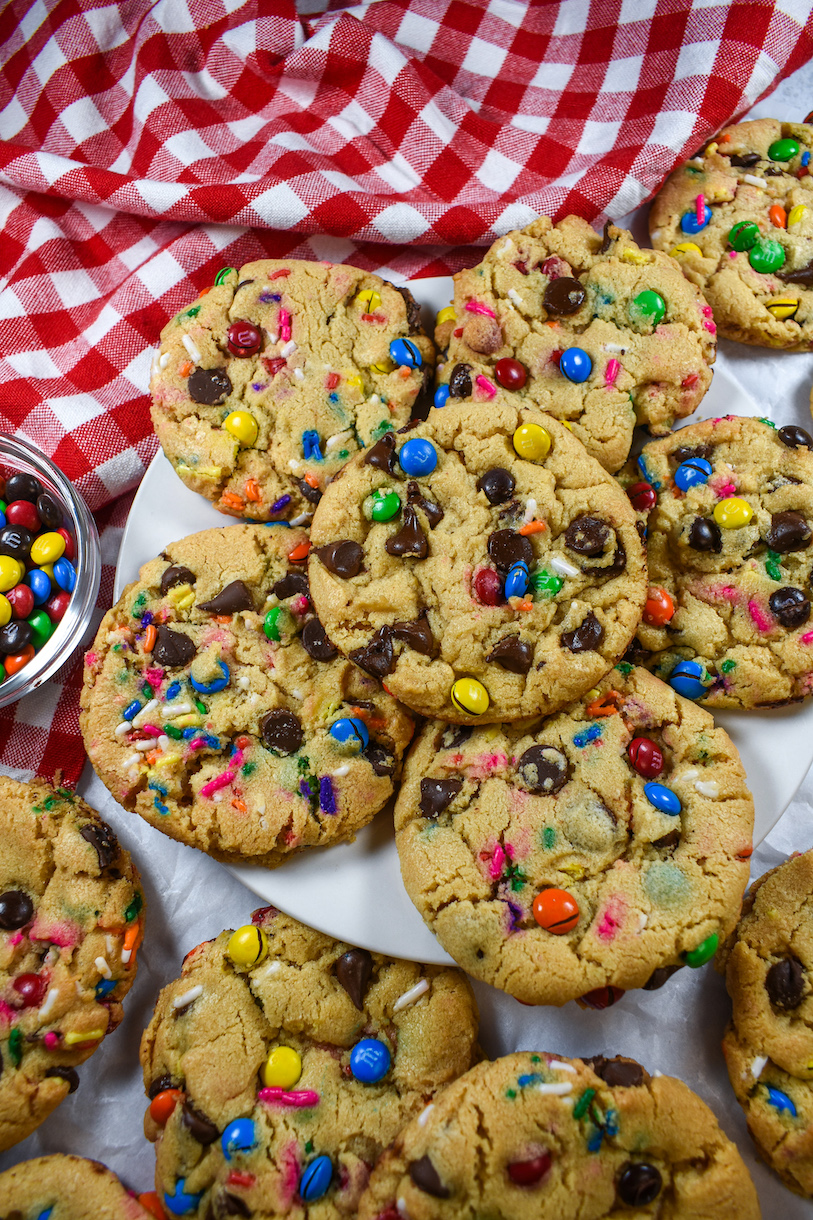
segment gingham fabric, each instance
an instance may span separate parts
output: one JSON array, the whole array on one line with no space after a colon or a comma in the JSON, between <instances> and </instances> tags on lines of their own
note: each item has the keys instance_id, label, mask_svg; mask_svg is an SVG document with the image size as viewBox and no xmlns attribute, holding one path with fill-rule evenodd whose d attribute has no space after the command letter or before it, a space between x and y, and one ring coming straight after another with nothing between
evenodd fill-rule
<instances>
[{"instance_id":1,"label":"gingham fabric","mask_svg":"<svg viewBox=\"0 0 813 1220\"><path fill-rule=\"evenodd\" d=\"M154 450L146 394L151 350L164 323L223 267L270 255L328 259L407 276L446 274L476 260L476 249L539 215L576 212L592 221L629 212L650 195L676 163L812 55L811 6L792 0L719 3L697 0L568 0L530 5L513 0L382 0L351 6L334 1L325 13L298 16L293 0L123 0L12 0L0 11L0 426L35 441L75 481L95 510L137 485ZM59 679L0 715L0 765L76 779L83 760L75 719L80 673L76 657ZM107 565L114 563L113 534L105 541ZM99 600L111 597L109 565Z\"/></svg>"}]
</instances>

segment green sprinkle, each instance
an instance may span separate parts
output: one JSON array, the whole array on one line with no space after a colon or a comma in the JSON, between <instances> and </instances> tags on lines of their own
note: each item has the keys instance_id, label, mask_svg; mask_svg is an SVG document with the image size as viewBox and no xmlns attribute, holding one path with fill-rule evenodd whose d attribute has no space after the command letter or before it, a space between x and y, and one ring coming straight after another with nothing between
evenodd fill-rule
<instances>
[{"instance_id":1,"label":"green sprinkle","mask_svg":"<svg viewBox=\"0 0 813 1220\"><path fill-rule=\"evenodd\" d=\"M150 699L153 697L153 690L149 683L145 681L141 687L141 693Z\"/></svg>"},{"instance_id":2,"label":"green sprinkle","mask_svg":"<svg viewBox=\"0 0 813 1220\"><path fill-rule=\"evenodd\" d=\"M583 1093L576 1103L573 1109L573 1115L574 1119L581 1119L587 1112L589 1106L596 1093L595 1089L590 1088Z\"/></svg>"},{"instance_id":3,"label":"green sprinkle","mask_svg":"<svg viewBox=\"0 0 813 1220\"><path fill-rule=\"evenodd\" d=\"M231 273L236 273L236 269L232 267L223 267L217 274L214 282L216 286L222 285Z\"/></svg>"},{"instance_id":4,"label":"green sprinkle","mask_svg":"<svg viewBox=\"0 0 813 1220\"><path fill-rule=\"evenodd\" d=\"M759 421L768 426L774 429L777 427L776 423L765 417L757 417Z\"/></svg>"},{"instance_id":5,"label":"green sprinkle","mask_svg":"<svg viewBox=\"0 0 813 1220\"><path fill-rule=\"evenodd\" d=\"M142 592L136 599L132 607L131 613L133 618L140 618L143 612L147 600L147 596L146 592Z\"/></svg>"},{"instance_id":6,"label":"green sprinkle","mask_svg":"<svg viewBox=\"0 0 813 1220\"><path fill-rule=\"evenodd\" d=\"M174 740L178 740L182 738L182 731L173 725L169 724L163 724L162 729L163 733Z\"/></svg>"},{"instance_id":7,"label":"green sprinkle","mask_svg":"<svg viewBox=\"0 0 813 1220\"><path fill-rule=\"evenodd\" d=\"M22 1047L23 1035L21 1029L15 1028L10 1032L8 1046L9 1055L15 1067L19 1067L22 1059Z\"/></svg>"},{"instance_id":8,"label":"green sprinkle","mask_svg":"<svg viewBox=\"0 0 813 1220\"><path fill-rule=\"evenodd\" d=\"M305 1146L305 1150L306 1154L312 1154L314 1145L312 1141L308 1140Z\"/></svg>"},{"instance_id":9,"label":"green sprinkle","mask_svg":"<svg viewBox=\"0 0 813 1220\"><path fill-rule=\"evenodd\" d=\"M541 1057L538 1055L532 1055L531 1058L531 1062L533 1063L537 1063L541 1062Z\"/></svg>"},{"instance_id":10,"label":"green sprinkle","mask_svg":"<svg viewBox=\"0 0 813 1220\"><path fill-rule=\"evenodd\" d=\"M736 661L728 659L723 661L720 667L723 673L728 673L732 671L736 666Z\"/></svg>"},{"instance_id":11,"label":"green sprinkle","mask_svg":"<svg viewBox=\"0 0 813 1220\"><path fill-rule=\"evenodd\" d=\"M506 1089L506 1097L512 1100L516 1098L517 1094L516 1090L512 1089Z\"/></svg>"},{"instance_id":12,"label":"green sprinkle","mask_svg":"<svg viewBox=\"0 0 813 1220\"><path fill-rule=\"evenodd\" d=\"M392 423L387 420L381 420L373 429L371 435L377 440L387 432L394 431Z\"/></svg>"},{"instance_id":13,"label":"green sprinkle","mask_svg":"<svg viewBox=\"0 0 813 1220\"><path fill-rule=\"evenodd\" d=\"M779 553L768 550L765 564L766 572L773 581L780 582L782 579L782 574L780 566L781 560Z\"/></svg>"},{"instance_id":14,"label":"green sprinkle","mask_svg":"<svg viewBox=\"0 0 813 1220\"><path fill-rule=\"evenodd\" d=\"M551 849L555 844L557 835L556 830L552 827L545 827L542 834L544 848Z\"/></svg>"},{"instance_id":15,"label":"green sprinkle","mask_svg":"<svg viewBox=\"0 0 813 1220\"><path fill-rule=\"evenodd\" d=\"M59 798L53 795L49 795L43 802L44 809L49 810L53 809L56 805L60 804Z\"/></svg>"},{"instance_id":16,"label":"green sprinkle","mask_svg":"<svg viewBox=\"0 0 813 1220\"><path fill-rule=\"evenodd\" d=\"M195 700L195 706L197 710L201 714L206 714L208 710L206 706L203 702L199 700Z\"/></svg>"},{"instance_id":17,"label":"green sprinkle","mask_svg":"<svg viewBox=\"0 0 813 1220\"><path fill-rule=\"evenodd\" d=\"M618 663L615 667L618 670L626 677L631 671L633 666L629 663L623 661Z\"/></svg>"},{"instance_id":18,"label":"green sprinkle","mask_svg":"<svg viewBox=\"0 0 813 1220\"><path fill-rule=\"evenodd\" d=\"M700 167L692 166L687 165L685 168L687 173L691 175L698 175L703 173L703 171Z\"/></svg>"},{"instance_id":19,"label":"green sprinkle","mask_svg":"<svg viewBox=\"0 0 813 1220\"><path fill-rule=\"evenodd\" d=\"M250 762L243 765L241 769L241 774L245 776L251 775L256 769L256 764L251 762Z\"/></svg>"},{"instance_id":20,"label":"green sprinkle","mask_svg":"<svg viewBox=\"0 0 813 1220\"><path fill-rule=\"evenodd\" d=\"M134 898L125 911L124 916L127 923L133 922L143 907L143 897L140 892L136 892Z\"/></svg>"},{"instance_id":21,"label":"green sprinkle","mask_svg":"<svg viewBox=\"0 0 813 1220\"><path fill-rule=\"evenodd\" d=\"M338 457L343 460L348 458L350 455L348 449L343 449L339 451Z\"/></svg>"},{"instance_id":22,"label":"green sprinkle","mask_svg":"<svg viewBox=\"0 0 813 1220\"><path fill-rule=\"evenodd\" d=\"M193 318L199 314L201 306L196 306L186 312L183 316Z\"/></svg>"}]
</instances>

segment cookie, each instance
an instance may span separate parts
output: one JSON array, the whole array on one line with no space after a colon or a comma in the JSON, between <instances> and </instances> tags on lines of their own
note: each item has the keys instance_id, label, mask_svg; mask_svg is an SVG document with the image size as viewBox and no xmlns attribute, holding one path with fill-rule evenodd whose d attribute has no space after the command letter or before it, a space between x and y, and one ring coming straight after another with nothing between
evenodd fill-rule
<instances>
[{"instance_id":1,"label":"cookie","mask_svg":"<svg viewBox=\"0 0 813 1220\"><path fill-rule=\"evenodd\" d=\"M254 913L251 924L201 945L186 956L181 977L161 992L152 1021L142 1039L141 1058L150 1103L144 1129L157 1148L156 1188L170 1211L198 1216L325 1217L353 1213L377 1158L406 1122L418 1114L435 1092L477 1062L477 1012L471 989L460 971L388 958L337 942L268 907Z\"/></svg>"},{"instance_id":2,"label":"cookie","mask_svg":"<svg viewBox=\"0 0 813 1220\"><path fill-rule=\"evenodd\" d=\"M560 1004L586 995L586 1003L604 1006L630 988L659 986L683 964L702 966L734 927L748 878L754 810L737 750L710 715L643 670L621 662L590 694L558 715L537 722L475 728L428 722L409 754L395 812L396 840L406 891L441 945L468 973L531 1004Z\"/></svg>"},{"instance_id":3,"label":"cookie","mask_svg":"<svg viewBox=\"0 0 813 1220\"><path fill-rule=\"evenodd\" d=\"M655 249L668 251L678 260L685 276L702 291L712 308L720 335L739 342L788 350L809 350L813 344L813 181L809 173L813 126L764 118L726 127L697 155L670 175L654 200L650 212L650 236Z\"/></svg>"},{"instance_id":4,"label":"cookie","mask_svg":"<svg viewBox=\"0 0 813 1220\"><path fill-rule=\"evenodd\" d=\"M760 1153L791 1190L813 1198L813 1003L813 851L792 857L754 882L744 904L742 918L721 959L734 1012L722 1043L730 1080Z\"/></svg>"},{"instance_id":5,"label":"cookie","mask_svg":"<svg viewBox=\"0 0 813 1220\"><path fill-rule=\"evenodd\" d=\"M99 1162L72 1155L58 1154L25 1161L0 1174L0 1211L7 1220L148 1220L149 1214L106 1166Z\"/></svg>"},{"instance_id":6,"label":"cookie","mask_svg":"<svg viewBox=\"0 0 813 1220\"><path fill-rule=\"evenodd\" d=\"M36 780L28 784L0 776L0 989L4 1019L0 1039L0 1151L27 1137L79 1083L78 1068L123 1019L122 1002L136 974L136 951L142 935L144 898L137 869L109 826L92 809L70 791Z\"/></svg>"},{"instance_id":7,"label":"cookie","mask_svg":"<svg viewBox=\"0 0 813 1220\"><path fill-rule=\"evenodd\" d=\"M387 429L404 425L415 413L417 396L434 368L434 348L421 327L420 310L410 293L356 267L290 260L265 260L221 271L214 285L164 327L150 382L153 424L165 453L184 483L210 500L225 514L257 520L281 520L306 524L325 487L352 454L373 444Z\"/></svg>"},{"instance_id":8,"label":"cookie","mask_svg":"<svg viewBox=\"0 0 813 1220\"><path fill-rule=\"evenodd\" d=\"M813 438L794 424L777 429L767 421L733 416L697 423L644 447L636 477L649 485L648 499L658 499L648 518L647 547L650 588L637 640L650 658L645 663L681 693L713 707L766 707L807 696L813 688L813 624L810 620L810 583L813 549Z\"/></svg>"},{"instance_id":9,"label":"cookie","mask_svg":"<svg viewBox=\"0 0 813 1220\"><path fill-rule=\"evenodd\" d=\"M758 1220L760 1212L755 1188L736 1147L721 1130L712 1111L682 1081L658 1074L653 1078L632 1059L597 1056L588 1060L558 1058L550 1054L523 1052L479 1065L448 1087L401 1134L375 1168L358 1210L359 1220L431 1220L497 1215L504 1220L583 1220L632 1215L711 1220Z\"/></svg>"},{"instance_id":10,"label":"cookie","mask_svg":"<svg viewBox=\"0 0 813 1220\"><path fill-rule=\"evenodd\" d=\"M602 238L580 217L569 216L555 225L546 216L499 239L476 267L456 274L452 315L443 310L436 333L438 347L449 347L439 375L440 397L490 399L497 385L516 395L521 405L534 405L568 424L590 454L610 472L618 471L630 451L635 423L646 424L654 435L667 433L675 421L693 412L710 386L716 341L710 307L672 259L656 251L640 249L627 231L607 224Z\"/></svg>"},{"instance_id":11,"label":"cookie","mask_svg":"<svg viewBox=\"0 0 813 1220\"><path fill-rule=\"evenodd\" d=\"M374 679L337 654L312 610L304 561L309 547L305 531L246 524L205 531L175 543L141 569L140 576L105 617L86 659L81 721L87 752L96 770L118 802L170 836L228 861L250 859L274 867L297 849L351 839L386 802L400 774L402 753L412 734L412 719Z\"/></svg>"},{"instance_id":12,"label":"cookie","mask_svg":"<svg viewBox=\"0 0 813 1220\"><path fill-rule=\"evenodd\" d=\"M645 594L644 558L632 507L620 488L561 423L502 394L489 403L463 402L432 412L429 420L402 435L388 434L364 456L357 456L328 488L313 519L309 570L314 603L330 639L363 670L380 677L394 696L422 714L454 722L501 721L558 710L590 688L625 650L639 619Z\"/></svg>"}]
</instances>

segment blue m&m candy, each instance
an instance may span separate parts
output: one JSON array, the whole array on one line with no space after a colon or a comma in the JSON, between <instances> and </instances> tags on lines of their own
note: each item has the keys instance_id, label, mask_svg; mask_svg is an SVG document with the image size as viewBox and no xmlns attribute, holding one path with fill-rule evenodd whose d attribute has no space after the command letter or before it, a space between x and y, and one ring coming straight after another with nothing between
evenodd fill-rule
<instances>
[{"instance_id":1,"label":"blue m&m candy","mask_svg":"<svg viewBox=\"0 0 813 1220\"><path fill-rule=\"evenodd\" d=\"M185 1189L185 1179L178 1179L173 1194L164 1193L164 1205L167 1210L174 1215L184 1215L195 1211L203 1196L203 1193L187 1193Z\"/></svg>"},{"instance_id":2,"label":"blue m&m candy","mask_svg":"<svg viewBox=\"0 0 813 1220\"><path fill-rule=\"evenodd\" d=\"M406 442L399 451L398 461L405 474L417 477L428 475L437 468L437 451L432 443L421 438L415 438Z\"/></svg>"},{"instance_id":3,"label":"blue m&m candy","mask_svg":"<svg viewBox=\"0 0 813 1220\"><path fill-rule=\"evenodd\" d=\"M30 587L34 597L35 604L40 605L47 601L51 594L52 586L50 578L46 572L41 569L35 568L28 572L24 578L24 583Z\"/></svg>"},{"instance_id":4,"label":"blue m&m candy","mask_svg":"<svg viewBox=\"0 0 813 1220\"><path fill-rule=\"evenodd\" d=\"M572 347L563 352L559 362L559 369L567 379L575 383L583 383L588 379L592 371L592 361L587 352L580 348Z\"/></svg>"},{"instance_id":5,"label":"blue m&m candy","mask_svg":"<svg viewBox=\"0 0 813 1220\"><path fill-rule=\"evenodd\" d=\"M766 1086L768 1094L768 1103L780 1112L785 1110L793 1117L797 1117L797 1110L795 1105L791 1098L784 1092L772 1086Z\"/></svg>"},{"instance_id":6,"label":"blue m&m candy","mask_svg":"<svg viewBox=\"0 0 813 1220\"><path fill-rule=\"evenodd\" d=\"M644 785L644 793L651 804L660 811L671 816L678 816L682 809L681 801L673 791L660 783L651 782Z\"/></svg>"},{"instance_id":7,"label":"blue m&m candy","mask_svg":"<svg viewBox=\"0 0 813 1220\"><path fill-rule=\"evenodd\" d=\"M435 390L433 402L435 408L442 408L446 406L450 392L449 385L441 385Z\"/></svg>"},{"instance_id":8,"label":"blue m&m candy","mask_svg":"<svg viewBox=\"0 0 813 1220\"><path fill-rule=\"evenodd\" d=\"M310 1202L320 1199L325 1195L330 1185L333 1174L333 1167L330 1158L324 1154L311 1161L302 1174L299 1183L299 1194L303 1201Z\"/></svg>"},{"instance_id":9,"label":"blue m&m candy","mask_svg":"<svg viewBox=\"0 0 813 1220\"><path fill-rule=\"evenodd\" d=\"M221 1136L221 1146L225 1157L228 1162L237 1153L251 1151L257 1144L255 1124L251 1119L241 1118L233 1121L225 1128Z\"/></svg>"},{"instance_id":10,"label":"blue m&m candy","mask_svg":"<svg viewBox=\"0 0 813 1220\"><path fill-rule=\"evenodd\" d=\"M702 665L694 661L683 661L674 667L667 680L670 686L681 695L690 699L699 699L706 693L707 683L703 681L706 675Z\"/></svg>"},{"instance_id":11,"label":"blue m&m candy","mask_svg":"<svg viewBox=\"0 0 813 1220\"><path fill-rule=\"evenodd\" d=\"M57 585L63 590L68 592L72 592L76 583L76 571L72 563L63 556L54 565L54 579Z\"/></svg>"},{"instance_id":12,"label":"blue m&m candy","mask_svg":"<svg viewBox=\"0 0 813 1220\"><path fill-rule=\"evenodd\" d=\"M331 725L329 730L330 734L338 744L345 748L348 752L359 753L369 745L369 733L363 721L355 718L340 718Z\"/></svg>"},{"instance_id":13,"label":"blue m&m candy","mask_svg":"<svg viewBox=\"0 0 813 1220\"><path fill-rule=\"evenodd\" d=\"M674 479L675 484L681 491L686 492L693 486L706 483L713 471L712 465L706 460L702 458L692 458L681 464L675 472Z\"/></svg>"},{"instance_id":14,"label":"blue m&m candy","mask_svg":"<svg viewBox=\"0 0 813 1220\"><path fill-rule=\"evenodd\" d=\"M523 561L519 561L511 567L506 577L504 591L506 600L514 596L523 597L528 589L529 580L528 565Z\"/></svg>"},{"instance_id":15,"label":"blue m&m candy","mask_svg":"<svg viewBox=\"0 0 813 1220\"><path fill-rule=\"evenodd\" d=\"M703 217L702 221L698 221L697 211L695 210L684 213L681 218L680 225L683 232L689 235L694 235L698 233L709 224L712 214L711 209L707 204L703 204Z\"/></svg>"},{"instance_id":16,"label":"blue m&m candy","mask_svg":"<svg viewBox=\"0 0 813 1220\"><path fill-rule=\"evenodd\" d=\"M230 678L230 672L225 662L219 661L218 664L222 673L222 677L213 680L207 683L200 683L194 676L190 675L190 680L192 685L195 690L202 694L212 694L223 690L229 684Z\"/></svg>"},{"instance_id":17,"label":"blue m&m candy","mask_svg":"<svg viewBox=\"0 0 813 1220\"><path fill-rule=\"evenodd\" d=\"M391 342L389 346L390 357L397 365L415 369L422 366L422 358L419 348L412 342L405 339L396 339Z\"/></svg>"},{"instance_id":18,"label":"blue m&m candy","mask_svg":"<svg viewBox=\"0 0 813 1220\"><path fill-rule=\"evenodd\" d=\"M350 1066L353 1076L362 1083L369 1084L376 1083L382 1079L389 1070L391 1059L389 1050L384 1043L376 1039L363 1039L354 1046L350 1056Z\"/></svg>"}]
</instances>

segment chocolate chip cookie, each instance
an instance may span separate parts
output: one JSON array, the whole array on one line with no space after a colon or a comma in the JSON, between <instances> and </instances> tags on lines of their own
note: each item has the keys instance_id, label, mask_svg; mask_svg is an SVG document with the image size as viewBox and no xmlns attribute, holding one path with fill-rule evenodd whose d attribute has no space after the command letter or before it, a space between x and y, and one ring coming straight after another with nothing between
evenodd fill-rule
<instances>
[{"instance_id":1,"label":"chocolate chip cookie","mask_svg":"<svg viewBox=\"0 0 813 1220\"><path fill-rule=\"evenodd\" d=\"M353 1215L372 1168L384 1148L435 1093L477 1062L477 1011L470 987L460 971L388 958L337 942L269 908L255 912L251 923L233 933L228 931L188 953L180 978L163 989L142 1043L141 1058L150 1105L145 1118L145 1134L157 1144L156 1187L168 1211L193 1215L316 1218Z\"/></svg>"},{"instance_id":2,"label":"chocolate chip cookie","mask_svg":"<svg viewBox=\"0 0 813 1220\"><path fill-rule=\"evenodd\" d=\"M425 715L462 723L501 721L556 711L596 684L625 649L639 620L645 594L644 557L632 506L617 484L560 422L502 394L489 403L462 402L431 413L430 420L403 433L389 433L364 455L355 457L325 493L312 523L309 569L314 604L330 639L363 670L381 679L396 698Z\"/></svg>"},{"instance_id":3,"label":"chocolate chip cookie","mask_svg":"<svg viewBox=\"0 0 813 1220\"><path fill-rule=\"evenodd\" d=\"M813 183L809 166L813 141L813 126L764 118L726 127L699 153L669 177L652 203L649 232L655 249L668 251L677 259L685 276L702 291L710 303L721 336L735 341L786 350L809 350L813 343Z\"/></svg>"},{"instance_id":4,"label":"chocolate chip cookie","mask_svg":"<svg viewBox=\"0 0 813 1220\"><path fill-rule=\"evenodd\" d=\"M607 224L602 238L582 219L570 215L555 225L546 216L499 239L476 267L456 274L453 308L440 314L435 337L439 347L448 349L438 374L441 387L434 402L441 406L446 397L489 401L498 386L517 396L520 404L535 405L568 424L590 454L612 473L620 468L629 453L635 423L646 424L654 435L667 433L675 421L694 411L710 385L716 348L715 327L710 306L666 254L640 249L627 231Z\"/></svg>"},{"instance_id":5,"label":"chocolate chip cookie","mask_svg":"<svg viewBox=\"0 0 813 1220\"><path fill-rule=\"evenodd\" d=\"M418 392L432 373L435 349L421 327L419 308L410 293L356 267L290 260L267 260L222 270L214 285L164 327L151 378L152 421L167 457L183 481L229 515L257 520L284 520L306 524L325 486L352 454L374 443L388 427L401 427L415 414Z\"/></svg>"},{"instance_id":6,"label":"chocolate chip cookie","mask_svg":"<svg viewBox=\"0 0 813 1220\"><path fill-rule=\"evenodd\" d=\"M337 654L313 611L304 563L309 545L305 531L246 524L205 531L170 545L160 557L148 563L105 618L86 659L81 721L88 755L101 778L119 802L170 836L226 860L254 859L273 867L299 848L350 839L386 803L400 774L401 756L412 734L412 719L374 679Z\"/></svg>"},{"instance_id":7,"label":"chocolate chip cookie","mask_svg":"<svg viewBox=\"0 0 813 1220\"><path fill-rule=\"evenodd\" d=\"M136 951L142 937L144 898L137 869L109 826L69 789L55 788L39 778L27 784L0 775L0 990L4 1020L0 1034L0 1151L27 1137L79 1083L78 1068L123 1019L122 1001L135 979Z\"/></svg>"},{"instance_id":8,"label":"chocolate chip cookie","mask_svg":"<svg viewBox=\"0 0 813 1220\"><path fill-rule=\"evenodd\" d=\"M558 715L530 723L474 728L428 722L409 754L395 812L396 839L406 891L441 944L467 972L531 1004L561 1004L578 997L599 1007L618 1000L627 988L658 987L681 965L702 966L734 927L747 881L754 812L742 765L728 734L714 725L710 715L643 670L622 662L587 696Z\"/></svg>"},{"instance_id":9,"label":"chocolate chip cookie","mask_svg":"<svg viewBox=\"0 0 813 1220\"><path fill-rule=\"evenodd\" d=\"M712 1111L679 1080L661 1075L653 1077L634 1061L624 1058L563 1059L550 1054L524 1052L479 1065L444 1090L402 1133L378 1163L359 1207L359 1220L459 1220L472 1216L499 1216L507 1220L580 1220L631 1215L730 1220L733 1199L741 1220L758 1220L760 1212L755 1188L735 1145L722 1132Z\"/></svg>"},{"instance_id":10,"label":"chocolate chip cookie","mask_svg":"<svg viewBox=\"0 0 813 1220\"><path fill-rule=\"evenodd\" d=\"M148 1213L109 1169L99 1162L72 1155L52 1155L20 1163L0 1175L0 1212L10 1220L126 1220L148 1220Z\"/></svg>"}]
</instances>

